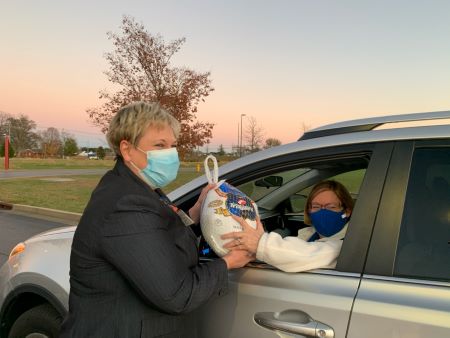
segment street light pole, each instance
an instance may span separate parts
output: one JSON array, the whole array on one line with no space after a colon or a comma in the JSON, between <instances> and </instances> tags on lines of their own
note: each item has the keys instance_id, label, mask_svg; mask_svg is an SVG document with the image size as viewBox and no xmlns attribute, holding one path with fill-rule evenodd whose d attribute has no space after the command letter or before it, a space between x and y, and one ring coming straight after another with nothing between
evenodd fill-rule
<instances>
[{"instance_id":1,"label":"street light pole","mask_svg":"<svg viewBox=\"0 0 450 338\"><path fill-rule=\"evenodd\" d=\"M237 143L236 154L239 154L240 144L240 125L238 121L237 130L237 141L238 141Z\"/></svg>"},{"instance_id":2,"label":"street light pole","mask_svg":"<svg viewBox=\"0 0 450 338\"><path fill-rule=\"evenodd\" d=\"M242 130L243 126L242 117L247 115L245 114L241 114L240 119L240 123L241 121L240 126L241 130L240 131L240 145L239 149L240 157L242 156Z\"/></svg>"},{"instance_id":3,"label":"street light pole","mask_svg":"<svg viewBox=\"0 0 450 338\"><path fill-rule=\"evenodd\" d=\"M8 170L9 168L9 135L5 135L5 145L4 149L5 153L5 170Z\"/></svg>"},{"instance_id":4,"label":"street light pole","mask_svg":"<svg viewBox=\"0 0 450 338\"><path fill-rule=\"evenodd\" d=\"M65 148L65 139L64 128L62 128L62 134L61 132L62 136L63 143L62 150L62 159L65 159L65 154L64 156Z\"/></svg>"}]
</instances>

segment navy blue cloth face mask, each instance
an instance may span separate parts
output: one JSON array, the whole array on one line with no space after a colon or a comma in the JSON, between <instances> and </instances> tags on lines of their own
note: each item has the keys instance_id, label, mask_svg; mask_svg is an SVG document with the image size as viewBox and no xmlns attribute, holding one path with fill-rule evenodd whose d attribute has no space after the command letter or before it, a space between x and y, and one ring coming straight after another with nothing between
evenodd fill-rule
<instances>
[{"instance_id":1,"label":"navy blue cloth face mask","mask_svg":"<svg viewBox=\"0 0 450 338\"><path fill-rule=\"evenodd\" d=\"M343 229L348 220L348 218L344 211L340 211L338 212L324 209L309 214L312 224L315 229L321 236L325 237L329 237L334 235Z\"/></svg>"}]
</instances>

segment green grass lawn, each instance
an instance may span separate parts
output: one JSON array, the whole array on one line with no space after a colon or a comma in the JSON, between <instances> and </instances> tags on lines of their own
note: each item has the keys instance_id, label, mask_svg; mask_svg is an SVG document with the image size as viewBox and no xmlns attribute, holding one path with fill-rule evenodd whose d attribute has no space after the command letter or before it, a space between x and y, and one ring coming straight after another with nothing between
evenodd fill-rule
<instances>
[{"instance_id":1,"label":"green grass lawn","mask_svg":"<svg viewBox=\"0 0 450 338\"><path fill-rule=\"evenodd\" d=\"M52 181L50 177L34 178L26 178L3 180L0 183L0 198L2 201L14 204L22 204L41 207L74 212L82 212L86 205L92 191L101 177L100 175L85 175L81 176L63 176L64 181ZM67 179L71 181L65 181Z\"/></svg>"},{"instance_id":2,"label":"green grass lawn","mask_svg":"<svg viewBox=\"0 0 450 338\"><path fill-rule=\"evenodd\" d=\"M81 175L79 176L62 176L57 178L47 177L25 178L17 178L0 180L0 201L15 204L21 204L73 212L83 212L93 190L99 182L101 175ZM58 169L108 169L114 167L115 160L62 159L46 159L12 158L10 161L10 171L17 170ZM167 193L203 174L203 164L199 162L182 162L181 167L188 167L200 170L186 171L180 171L176 180L163 190ZM0 171L4 171L4 158L0 158Z\"/></svg>"},{"instance_id":3,"label":"green grass lawn","mask_svg":"<svg viewBox=\"0 0 450 338\"><path fill-rule=\"evenodd\" d=\"M88 201L93 190L100 180L101 175L82 175L80 176L64 176L56 178L43 177L39 178L22 178L3 180L0 181L0 201L16 204L21 204L81 213L84 209ZM168 193L178 187L203 174L202 172L180 172L176 180L163 190Z\"/></svg>"},{"instance_id":4,"label":"green grass lawn","mask_svg":"<svg viewBox=\"0 0 450 338\"><path fill-rule=\"evenodd\" d=\"M83 212L93 190L99 182L101 175L81 175L79 176L63 176L56 178L47 177L27 178L19 178L0 180L0 201L15 204L21 204L73 212ZM115 162L111 160L95 160L41 159L13 159L12 170L19 169L48 169L63 168L67 169L80 168L112 168ZM349 190L352 194L357 195L359 187L363 178L365 170L360 170L353 172L340 175L334 178L343 183ZM197 170L187 171L180 171L176 180L163 190L167 193L203 174L203 165L201 165L198 173ZM192 162L188 163L183 163L183 167L190 167L197 168L197 163Z\"/></svg>"}]
</instances>

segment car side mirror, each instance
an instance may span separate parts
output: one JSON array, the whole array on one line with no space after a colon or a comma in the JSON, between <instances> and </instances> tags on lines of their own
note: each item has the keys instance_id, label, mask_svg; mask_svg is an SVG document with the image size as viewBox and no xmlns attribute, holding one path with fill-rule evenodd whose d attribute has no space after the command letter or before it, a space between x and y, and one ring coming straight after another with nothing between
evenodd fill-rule
<instances>
[{"instance_id":1,"label":"car side mirror","mask_svg":"<svg viewBox=\"0 0 450 338\"><path fill-rule=\"evenodd\" d=\"M283 178L280 176L268 176L261 179L255 181L255 186L262 187L270 188L273 187L278 187L282 186L283 182Z\"/></svg>"}]
</instances>

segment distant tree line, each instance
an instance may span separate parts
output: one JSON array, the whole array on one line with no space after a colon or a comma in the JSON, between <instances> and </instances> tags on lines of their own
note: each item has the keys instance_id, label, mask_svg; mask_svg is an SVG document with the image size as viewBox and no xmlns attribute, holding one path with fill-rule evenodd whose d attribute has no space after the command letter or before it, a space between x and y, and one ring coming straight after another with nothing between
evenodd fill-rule
<instances>
[{"instance_id":1,"label":"distant tree line","mask_svg":"<svg viewBox=\"0 0 450 338\"><path fill-rule=\"evenodd\" d=\"M22 114L17 117L11 115L0 111L0 155L2 158L5 154L5 135L10 135L9 157L22 156L31 156L24 154L24 151L31 151L33 157L52 158L74 156L81 152L88 154L94 154L95 158L103 159L110 149L102 147L79 147L74 136L66 131L60 131L56 128L50 127L42 131L37 131L35 122ZM249 117L246 129L244 133L245 142L243 142L241 153L237 147L233 146L231 152L226 152L224 147L221 143L217 150L213 153L219 156L227 156L235 157L242 153L243 155L280 145L282 144L278 138L270 137L264 140L264 130L257 124L257 120L253 117ZM202 157L204 154L194 150L184 155L184 160L190 160ZM211 151L206 150L207 154Z\"/></svg>"},{"instance_id":2,"label":"distant tree line","mask_svg":"<svg viewBox=\"0 0 450 338\"><path fill-rule=\"evenodd\" d=\"M50 127L42 131L36 131L36 123L25 115L22 114L17 117L7 113L0 111L0 156L5 156L5 136L9 135L10 139L9 152L10 157L18 156L26 151L29 154L25 156L44 157L57 157L74 156L80 151L75 137L71 134L64 131L60 132L57 128Z\"/></svg>"}]
</instances>

